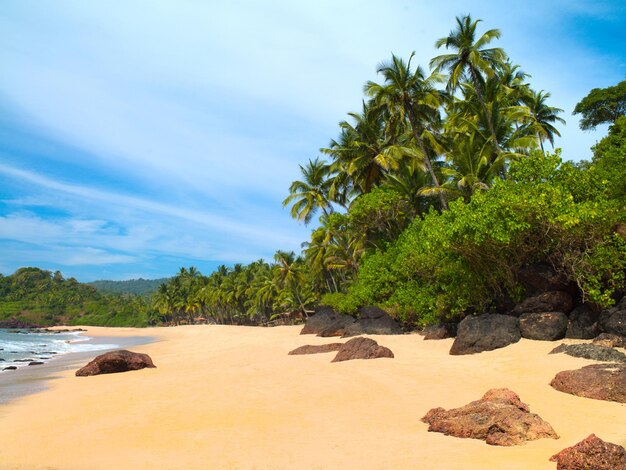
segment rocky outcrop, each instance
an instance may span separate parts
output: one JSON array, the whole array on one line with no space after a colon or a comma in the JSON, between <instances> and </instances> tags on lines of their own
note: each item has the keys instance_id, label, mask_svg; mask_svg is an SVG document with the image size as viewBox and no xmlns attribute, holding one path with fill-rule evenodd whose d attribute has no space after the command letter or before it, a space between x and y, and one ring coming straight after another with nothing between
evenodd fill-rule
<instances>
[{"instance_id":1,"label":"rocky outcrop","mask_svg":"<svg viewBox=\"0 0 626 470\"><path fill-rule=\"evenodd\" d=\"M441 324L431 325L425 327L422 333L424 337L423 340L437 340L456 337L457 333L457 323L439 323Z\"/></svg>"},{"instance_id":2,"label":"rocky outcrop","mask_svg":"<svg viewBox=\"0 0 626 470\"><path fill-rule=\"evenodd\" d=\"M617 305L601 312L599 321L600 329L604 332L622 336L626 336L626 297L624 297Z\"/></svg>"},{"instance_id":3,"label":"rocky outcrop","mask_svg":"<svg viewBox=\"0 0 626 470\"><path fill-rule=\"evenodd\" d=\"M356 359L394 358L393 352L389 349L383 346L381 346L375 341L369 338L358 337L350 340L341 346L335 358L330 362L339 362Z\"/></svg>"},{"instance_id":4,"label":"rocky outcrop","mask_svg":"<svg viewBox=\"0 0 626 470\"><path fill-rule=\"evenodd\" d=\"M302 355L323 353L340 351L339 350L344 343L329 343L331 344L319 345L306 345L295 349L288 353L290 355Z\"/></svg>"},{"instance_id":5,"label":"rocky outcrop","mask_svg":"<svg viewBox=\"0 0 626 470\"><path fill-rule=\"evenodd\" d=\"M480 439L491 445L509 446L523 444L527 441L543 438L559 438L553 428L536 414L530 413L528 405L522 403L518 395L507 389L490 389L481 399L459 408L448 410L441 408L432 408L421 420L429 425L428 431L439 432L456 437Z\"/></svg>"},{"instance_id":6,"label":"rocky outcrop","mask_svg":"<svg viewBox=\"0 0 626 470\"><path fill-rule=\"evenodd\" d=\"M587 469L600 470L626 470L626 450L621 446L611 443L606 442L592 434L582 441L571 447L565 449L550 458L550 461L557 462L557 470L583 470Z\"/></svg>"},{"instance_id":7,"label":"rocky outcrop","mask_svg":"<svg viewBox=\"0 0 626 470\"><path fill-rule=\"evenodd\" d=\"M563 276L556 273L550 265L542 263L532 265L523 267L518 272L518 280L524 287L528 296L534 296L547 291L562 291L572 293L575 291L576 287Z\"/></svg>"},{"instance_id":8,"label":"rocky outcrop","mask_svg":"<svg viewBox=\"0 0 626 470\"><path fill-rule=\"evenodd\" d=\"M626 364L594 364L579 369L559 372L551 382L550 385L557 390L577 396L601 400L612 401L626 403Z\"/></svg>"},{"instance_id":9,"label":"rocky outcrop","mask_svg":"<svg viewBox=\"0 0 626 470\"><path fill-rule=\"evenodd\" d=\"M372 306L368 306L360 309L358 313L358 317L357 321L345 327L343 337L355 336L363 334L376 334L381 335L398 334L402 334L403 330L395 320L383 310L377 307Z\"/></svg>"},{"instance_id":10,"label":"rocky outcrop","mask_svg":"<svg viewBox=\"0 0 626 470\"><path fill-rule=\"evenodd\" d=\"M579 339L591 339L596 337L600 331L598 325L599 313L593 305L587 304L581 304L573 309L569 316L569 322L566 334L566 338Z\"/></svg>"},{"instance_id":11,"label":"rocky outcrop","mask_svg":"<svg viewBox=\"0 0 626 470\"><path fill-rule=\"evenodd\" d=\"M570 313L573 309L575 304L572 295L566 292L560 291L549 291L527 298L515 306L511 312L512 315L519 316L525 313L556 312L562 312L566 314Z\"/></svg>"},{"instance_id":12,"label":"rocky outcrop","mask_svg":"<svg viewBox=\"0 0 626 470\"><path fill-rule=\"evenodd\" d=\"M574 344L570 345L562 344L550 351L550 354L563 353L567 354L571 356L595 360L605 362L622 362L626 363L626 356L625 354L610 347L603 346L596 344Z\"/></svg>"},{"instance_id":13,"label":"rocky outcrop","mask_svg":"<svg viewBox=\"0 0 626 470\"><path fill-rule=\"evenodd\" d=\"M76 372L76 376L90 376L104 374L124 372L134 370L139 370L145 368L152 368L156 367L153 363L151 358L147 354L137 353L126 350L117 350L100 355Z\"/></svg>"},{"instance_id":14,"label":"rocky outcrop","mask_svg":"<svg viewBox=\"0 0 626 470\"><path fill-rule=\"evenodd\" d=\"M18 368L15 366L10 366L6 367L2 369L4 371L11 370L15 370Z\"/></svg>"},{"instance_id":15,"label":"rocky outcrop","mask_svg":"<svg viewBox=\"0 0 626 470\"><path fill-rule=\"evenodd\" d=\"M450 351L450 355L459 355L479 353L485 351L489 351L507 346L518 341L521 337L519 326L519 319L512 316L496 314L485 314L474 317L470 316L463 319L458 327L457 335Z\"/></svg>"},{"instance_id":16,"label":"rocky outcrop","mask_svg":"<svg viewBox=\"0 0 626 470\"><path fill-rule=\"evenodd\" d=\"M324 307L318 307L313 315L308 318L300 334L319 334L328 329L332 328L338 331L338 325L348 325L355 322L353 317L335 312L332 308L323 306ZM340 337L344 330L341 330ZM331 336L330 334L326 334L326 336Z\"/></svg>"},{"instance_id":17,"label":"rocky outcrop","mask_svg":"<svg viewBox=\"0 0 626 470\"><path fill-rule=\"evenodd\" d=\"M528 339L552 341L564 338L567 330L568 322L568 318L563 312L543 312L539 313L525 313L520 316L520 328L521 336Z\"/></svg>"},{"instance_id":18,"label":"rocky outcrop","mask_svg":"<svg viewBox=\"0 0 626 470\"><path fill-rule=\"evenodd\" d=\"M626 337L618 335L607 333L602 333L593 339L593 344L606 347L613 348L617 347L622 348L626 348Z\"/></svg>"}]
</instances>

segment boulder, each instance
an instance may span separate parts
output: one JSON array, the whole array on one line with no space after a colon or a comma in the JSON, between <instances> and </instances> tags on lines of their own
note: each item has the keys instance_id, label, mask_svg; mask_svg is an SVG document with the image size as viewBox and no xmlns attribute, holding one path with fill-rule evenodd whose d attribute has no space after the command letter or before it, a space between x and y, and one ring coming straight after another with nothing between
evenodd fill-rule
<instances>
[{"instance_id":1,"label":"boulder","mask_svg":"<svg viewBox=\"0 0 626 470\"><path fill-rule=\"evenodd\" d=\"M2 369L4 371L11 370L15 370L18 368L15 366L10 366L6 367Z\"/></svg>"},{"instance_id":2,"label":"boulder","mask_svg":"<svg viewBox=\"0 0 626 470\"><path fill-rule=\"evenodd\" d=\"M550 385L557 390L577 396L601 400L612 401L626 403L626 364L592 364L579 369L559 372L551 382Z\"/></svg>"},{"instance_id":3,"label":"boulder","mask_svg":"<svg viewBox=\"0 0 626 470\"><path fill-rule=\"evenodd\" d=\"M354 320L351 316L349 319L343 319L337 320L331 323L319 332L317 336L324 337L342 337L345 333L346 327L354 324Z\"/></svg>"},{"instance_id":4,"label":"boulder","mask_svg":"<svg viewBox=\"0 0 626 470\"><path fill-rule=\"evenodd\" d=\"M28 366L33 366L40 365L44 364L44 362L38 361L33 361L29 362Z\"/></svg>"},{"instance_id":5,"label":"boulder","mask_svg":"<svg viewBox=\"0 0 626 470\"><path fill-rule=\"evenodd\" d=\"M569 322L566 334L566 338L579 339L591 339L596 337L599 332L599 328L598 324L599 314L596 308L589 304L581 304L573 309L569 316Z\"/></svg>"},{"instance_id":6,"label":"boulder","mask_svg":"<svg viewBox=\"0 0 626 470\"><path fill-rule=\"evenodd\" d=\"M151 359L147 354L137 353L126 350L117 350L100 355L76 372L76 376L89 376L103 374L123 372L148 368L152 368L156 367L153 363Z\"/></svg>"},{"instance_id":7,"label":"boulder","mask_svg":"<svg viewBox=\"0 0 626 470\"><path fill-rule=\"evenodd\" d=\"M381 346L375 341L369 338L358 337L352 339L341 345L336 356L331 362L338 362L356 359L394 358L393 352L389 349L383 346Z\"/></svg>"},{"instance_id":8,"label":"boulder","mask_svg":"<svg viewBox=\"0 0 626 470\"><path fill-rule=\"evenodd\" d=\"M353 317L335 312L332 308L323 306L317 308L314 314L308 318L300 334L319 334L330 326L333 325L337 325L338 322L342 322L347 325L355 322Z\"/></svg>"},{"instance_id":9,"label":"boulder","mask_svg":"<svg viewBox=\"0 0 626 470\"><path fill-rule=\"evenodd\" d=\"M582 470L586 469L601 470L626 470L626 450L621 446L611 443L606 442L592 434L582 441L571 447L565 449L551 457L549 461L557 462L557 470Z\"/></svg>"},{"instance_id":10,"label":"boulder","mask_svg":"<svg viewBox=\"0 0 626 470\"><path fill-rule=\"evenodd\" d=\"M329 343L331 344L319 345L307 345L299 347L292 351L287 354L289 355L299 355L314 354L331 352L335 352L339 350L343 343Z\"/></svg>"},{"instance_id":11,"label":"boulder","mask_svg":"<svg viewBox=\"0 0 626 470\"><path fill-rule=\"evenodd\" d=\"M431 409L421 420L429 425L428 432L438 432L457 437L479 439L484 440L490 445L510 446L523 444L527 441L543 438L559 439L551 425L541 419L538 415L530 413L528 405L522 403L518 395L509 389L490 389L480 400L474 401L460 408L448 410L439 407Z\"/></svg>"},{"instance_id":12,"label":"boulder","mask_svg":"<svg viewBox=\"0 0 626 470\"><path fill-rule=\"evenodd\" d=\"M547 291L532 297L529 297L516 305L510 313L516 316L526 313L553 312L562 312L566 314L570 313L574 307L574 302L573 298L569 293L561 291Z\"/></svg>"},{"instance_id":13,"label":"boulder","mask_svg":"<svg viewBox=\"0 0 626 470\"><path fill-rule=\"evenodd\" d=\"M568 318L563 312L543 312L539 313L525 313L520 316L520 328L521 336L528 339L552 341L564 338L567 330L568 322Z\"/></svg>"},{"instance_id":14,"label":"boulder","mask_svg":"<svg viewBox=\"0 0 626 470\"><path fill-rule=\"evenodd\" d=\"M346 326L344 330L343 337L357 336L363 334L376 334L380 335L395 334L402 334L403 330L397 322L383 310L377 307L372 306L368 306L360 309L358 313L359 317L356 322Z\"/></svg>"},{"instance_id":15,"label":"boulder","mask_svg":"<svg viewBox=\"0 0 626 470\"><path fill-rule=\"evenodd\" d=\"M439 324L426 326L423 331L424 340L437 340L456 337L458 324L454 323L441 323Z\"/></svg>"},{"instance_id":16,"label":"boulder","mask_svg":"<svg viewBox=\"0 0 626 470\"><path fill-rule=\"evenodd\" d=\"M594 344L611 348L619 347L622 348L626 348L626 337L612 334L608 333L602 333L594 338L592 343Z\"/></svg>"},{"instance_id":17,"label":"boulder","mask_svg":"<svg viewBox=\"0 0 626 470\"><path fill-rule=\"evenodd\" d=\"M601 312L599 322L600 328L603 332L610 333L622 336L626 336L626 296L620 302L613 307L605 310Z\"/></svg>"},{"instance_id":18,"label":"boulder","mask_svg":"<svg viewBox=\"0 0 626 470\"><path fill-rule=\"evenodd\" d=\"M605 362L622 362L626 363L626 355L612 348L596 344L590 344L562 344L552 350L549 354L564 353L574 357L578 357Z\"/></svg>"},{"instance_id":19,"label":"boulder","mask_svg":"<svg viewBox=\"0 0 626 470\"><path fill-rule=\"evenodd\" d=\"M564 276L557 274L549 264L542 263L535 264L523 267L519 270L517 276L519 281L524 287L527 295L534 296L547 291L563 291L570 292L575 291L575 287Z\"/></svg>"},{"instance_id":20,"label":"boulder","mask_svg":"<svg viewBox=\"0 0 626 470\"><path fill-rule=\"evenodd\" d=\"M508 315L492 314L484 314L475 317L469 316L463 319L459 325L457 331L457 335L450 351L450 355L460 355L478 353L485 351L489 351L507 346L518 341L521 337L519 326L519 319Z\"/></svg>"}]
</instances>

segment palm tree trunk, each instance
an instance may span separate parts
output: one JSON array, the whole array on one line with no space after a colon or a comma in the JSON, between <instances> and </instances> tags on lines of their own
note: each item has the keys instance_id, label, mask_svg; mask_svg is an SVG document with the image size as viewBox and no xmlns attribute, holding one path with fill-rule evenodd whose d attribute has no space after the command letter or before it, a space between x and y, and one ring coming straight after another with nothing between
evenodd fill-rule
<instances>
[{"instance_id":1,"label":"palm tree trunk","mask_svg":"<svg viewBox=\"0 0 626 470\"><path fill-rule=\"evenodd\" d=\"M500 146L493 125L491 118L491 114L488 112L484 98L482 94L482 90L479 82L477 78L476 72L471 65L469 68L473 83L477 93L476 93L482 108L485 115L487 122L488 127L492 136L494 147L499 156L503 151Z\"/></svg>"}]
</instances>

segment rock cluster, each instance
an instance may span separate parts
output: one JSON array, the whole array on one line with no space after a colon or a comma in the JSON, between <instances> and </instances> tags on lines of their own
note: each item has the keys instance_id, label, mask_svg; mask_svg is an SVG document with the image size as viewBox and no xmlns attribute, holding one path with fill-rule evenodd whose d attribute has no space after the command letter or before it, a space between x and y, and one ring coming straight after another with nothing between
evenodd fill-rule
<instances>
[{"instance_id":1,"label":"rock cluster","mask_svg":"<svg viewBox=\"0 0 626 470\"><path fill-rule=\"evenodd\" d=\"M559 438L553 428L536 414L530 413L528 405L522 402L517 394L507 389L490 389L481 399L459 408L448 410L441 408L432 408L421 420L429 425L428 431L439 432L457 437L478 439L485 440L487 444L493 445L508 446L523 444L527 441L543 438Z\"/></svg>"},{"instance_id":2,"label":"rock cluster","mask_svg":"<svg viewBox=\"0 0 626 470\"><path fill-rule=\"evenodd\" d=\"M332 343L324 345L306 345L289 352L289 355L294 355L313 354L337 351L336 357L330 362L340 362L349 360L360 359L390 358L394 358L393 352L389 349L380 345L371 338L357 337L351 339L345 343Z\"/></svg>"},{"instance_id":3,"label":"rock cluster","mask_svg":"<svg viewBox=\"0 0 626 470\"><path fill-rule=\"evenodd\" d=\"M582 441L571 447L565 449L550 458L550 461L557 462L557 470L582 470L586 469L601 470L626 470L626 450L621 446L612 443L608 443L592 434Z\"/></svg>"},{"instance_id":4,"label":"rock cluster","mask_svg":"<svg viewBox=\"0 0 626 470\"><path fill-rule=\"evenodd\" d=\"M300 334L314 334L324 337L346 337L357 336L363 334L402 334L403 332L399 324L382 309L376 307L368 306L360 309L358 313L358 319L336 312L331 307L320 307L316 309L315 314L308 318Z\"/></svg>"},{"instance_id":5,"label":"rock cluster","mask_svg":"<svg viewBox=\"0 0 626 470\"><path fill-rule=\"evenodd\" d=\"M569 345L565 344L561 344L550 352L549 354L564 353L574 357L578 357L600 361L607 362L622 362L626 363L626 355L610 347L604 346L597 344L573 344Z\"/></svg>"},{"instance_id":6,"label":"rock cluster","mask_svg":"<svg viewBox=\"0 0 626 470\"><path fill-rule=\"evenodd\" d=\"M147 354L137 353L126 350L117 350L100 355L76 372L76 376L87 376L123 372L148 368L156 368L151 359Z\"/></svg>"}]
</instances>

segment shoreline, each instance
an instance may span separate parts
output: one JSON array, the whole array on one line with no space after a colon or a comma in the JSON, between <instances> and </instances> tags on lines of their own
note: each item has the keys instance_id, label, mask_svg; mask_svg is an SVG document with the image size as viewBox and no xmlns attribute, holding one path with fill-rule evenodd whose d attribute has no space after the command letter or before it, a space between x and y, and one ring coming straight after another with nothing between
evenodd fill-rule
<instances>
[{"instance_id":1,"label":"shoreline","mask_svg":"<svg viewBox=\"0 0 626 470\"><path fill-rule=\"evenodd\" d=\"M95 350L71 352L55 355L40 365L28 367L21 367L16 370L0 374L0 407L26 396L42 392L48 389L50 381L61 378L64 371L80 367L95 357L108 351L143 345L158 341L158 336L137 335L135 331L125 331L118 334L96 330L102 327L80 326L74 328L82 328L87 331L80 331L76 338L88 337L87 341L79 338L78 342L82 344L111 344L116 343L114 347ZM50 327L51 330L67 328L63 326ZM128 333L134 333L130 337ZM131 329L121 328L125 330Z\"/></svg>"},{"instance_id":2,"label":"shoreline","mask_svg":"<svg viewBox=\"0 0 626 470\"><path fill-rule=\"evenodd\" d=\"M496 469L555 469L549 457L594 433L604 440L625 446L626 405L576 397L553 390L548 384L556 373L597 362L561 354L547 355L559 342L521 340L505 348L468 356L449 356L452 340L424 341L420 335L369 336L393 351L396 358L331 363L332 353L289 357L288 352L302 345L336 343L338 339L299 334L301 326L259 327L205 325L143 330L140 335L158 337L156 341L132 349L150 355L157 368L91 377L76 377L68 369L42 393L26 396L0 407L0 461L9 468L110 469L204 469L208 468L275 469L395 468ZM478 440L456 438L430 432L420 420L432 407L454 408L480 398L488 389L504 387L516 392L524 403L553 426L560 439L542 439L513 447L495 447ZM108 336L109 328L88 334ZM134 328L112 334L132 335Z\"/></svg>"}]
</instances>

